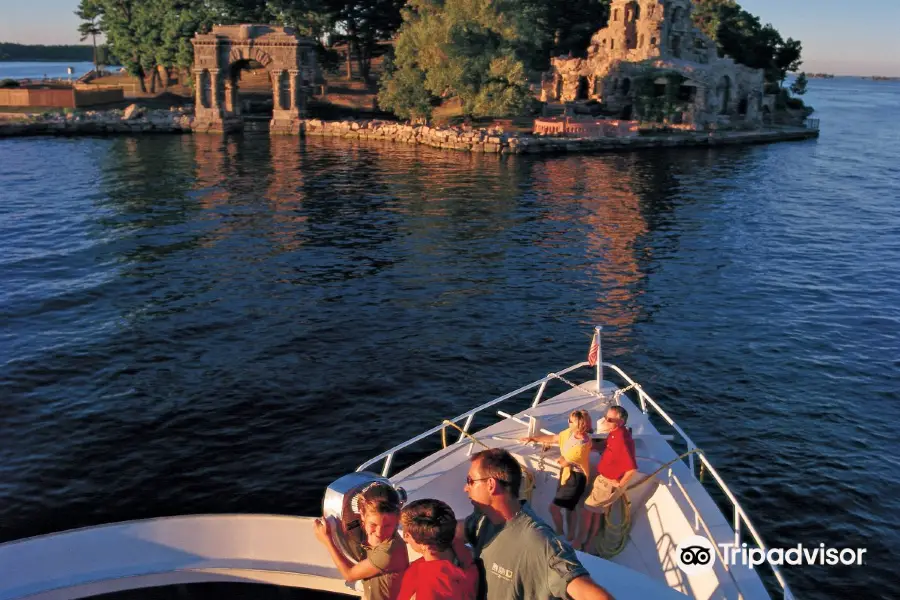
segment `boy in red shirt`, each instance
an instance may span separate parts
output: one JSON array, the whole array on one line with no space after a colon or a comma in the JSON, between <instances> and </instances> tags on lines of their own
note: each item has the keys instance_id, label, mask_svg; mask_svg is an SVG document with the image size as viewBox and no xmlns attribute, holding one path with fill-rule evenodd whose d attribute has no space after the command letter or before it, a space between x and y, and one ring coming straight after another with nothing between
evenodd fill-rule
<instances>
[{"instance_id":1,"label":"boy in red shirt","mask_svg":"<svg viewBox=\"0 0 900 600\"><path fill-rule=\"evenodd\" d=\"M624 488L637 471L634 442L629 429L625 427L628 415L623 407L616 405L609 408L605 417L605 422L599 429L609 431L606 443L598 468L598 474L595 480L589 497L585 500L580 539L574 544L575 548L584 550L587 544L596 537L605 513L611 505L610 499L620 488Z\"/></svg>"},{"instance_id":2,"label":"boy in red shirt","mask_svg":"<svg viewBox=\"0 0 900 600\"><path fill-rule=\"evenodd\" d=\"M457 555L452 546L457 524L456 518L450 506L440 500L425 499L411 502L401 511L402 537L411 548L423 556L411 564L404 574L397 600L476 600L479 574L471 552L466 548L464 557Z\"/></svg>"}]
</instances>

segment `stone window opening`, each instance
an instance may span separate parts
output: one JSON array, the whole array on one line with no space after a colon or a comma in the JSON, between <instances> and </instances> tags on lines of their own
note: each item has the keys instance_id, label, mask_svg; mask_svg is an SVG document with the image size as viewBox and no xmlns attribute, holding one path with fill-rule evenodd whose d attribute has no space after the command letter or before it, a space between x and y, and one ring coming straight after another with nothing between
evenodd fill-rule
<instances>
[{"instance_id":1,"label":"stone window opening","mask_svg":"<svg viewBox=\"0 0 900 600\"><path fill-rule=\"evenodd\" d=\"M642 33L639 37L638 46L640 48L642 48L644 45L644 36Z\"/></svg>"},{"instance_id":2,"label":"stone window opening","mask_svg":"<svg viewBox=\"0 0 900 600\"><path fill-rule=\"evenodd\" d=\"M593 94L596 96L600 96L602 93L602 79L599 75L594 77Z\"/></svg>"},{"instance_id":3,"label":"stone window opening","mask_svg":"<svg viewBox=\"0 0 900 600\"><path fill-rule=\"evenodd\" d=\"M589 96L588 92L589 86L588 78L584 76L580 76L578 80L578 84L576 92L576 100L582 101L587 100Z\"/></svg>"},{"instance_id":4,"label":"stone window opening","mask_svg":"<svg viewBox=\"0 0 900 600\"><path fill-rule=\"evenodd\" d=\"M693 103L695 100L697 88L693 86L681 85L679 87L677 99L681 102Z\"/></svg>"},{"instance_id":5,"label":"stone window opening","mask_svg":"<svg viewBox=\"0 0 900 600\"><path fill-rule=\"evenodd\" d=\"M640 16L640 7L637 2L633 1L625 6L625 50L631 50L637 48L638 43L637 28L637 22Z\"/></svg>"},{"instance_id":6,"label":"stone window opening","mask_svg":"<svg viewBox=\"0 0 900 600\"><path fill-rule=\"evenodd\" d=\"M200 98L201 104L203 108L211 108L211 77L208 69L204 69L200 75L200 80L198 83L201 93Z\"/></svg>"},{"instance_id":7,"label":"stone window opening","mask_svg":"<svg viewBox=\"0 0 900 600\"><path fill-rule=\"evenodd\" d=\"M290 74L286 71L281 71L281 72L278 78L278 90L280 105L285 110L292 108Z\"/></svg>"},{"instance_id":8,"label":"stone window opening","mask_svg":"<svg viewBox=\"0 0 900 600\"><path fill-rule=\"evenodd\" d=\"M728 114L731 90L731 80L727 75L722 77L716 89L716 94L720 104L720 114Z\"/></svg>"},{"instance_id":9,"label":"stone window opening","mask_svg":"<svg viewBox=\"0 0 900 600\"><path fill-rule=\"evenodd\" d=\"M655 37L651 37L650 42L650 46L652 47L656 47L657 45L657 38Z\"/></svg>"},{"instance_id":10,"label":"stone window opening","mask_svg":"<svg viewBox=\"0 0 900 600\"><path fill-rule=\"evenodd\" d=\"M619 10L618 9L614 9L613 17L613 21L618 21Z\"/></svg>"},{"instance_id":11,"label":"stone window opening","mask_svg":"<svg viewBox=\"0 0 900 600\"><path fill-rule=\"evenodd\" d=\"M671 24L672 22L672 27L681 27L683 16L684 10L680 7L675 7L673 12L672 19Z\"/></svg>"},{"instance_id":12,"label":"stone window opening","mask_svg":"<svg viewBox=\"0 0 900 600\"><path fill-rule=\"evenodd\" d=\"M622 82L621 91L622 92L620 92L622 96L628 96L630 89L631 82L629 78L625 78Z\"/></svg>"},{"instance_id":13,"label":"stone window opening","mask_svg":"<svg viewBox=\"0 0 900 600\"><path fill-rule=\"evenodd\" d=\"M614 39L610 39L610 49L613 50L615 49L615 41Z\"/></svg>"},{"instance_id":14,"label":"stone window opening","mask_svg":"<svg viewBox=\"0 0 900 600\"><path fill-rule=\"evenodd\" d=\"M632 23L637 22L640 18L640 5L636 2L633 1L627 5L626 10L625 17L628 22Z\"/></svg>"},{"instance_id":15,"label":"stone window opening","mask_svg":"<svg viewBox=\"0 0 900 600\"><path fill-rule=\"evenodd\" d=\"M671 51L672 55L676 58L681 58L681 40L680 36L674 35L671 39Z\"/></svg>"},{"instance_id":16,"label":"stone window opening","mask_svg":"<svg viewBox=\"0 0 900 600\"><path fill-rule=\"evenodd\" d=\"M745 116L748 111L748 99L745 97L739 101L738 110L739 115Z\"/></svg>"}]
</instances>

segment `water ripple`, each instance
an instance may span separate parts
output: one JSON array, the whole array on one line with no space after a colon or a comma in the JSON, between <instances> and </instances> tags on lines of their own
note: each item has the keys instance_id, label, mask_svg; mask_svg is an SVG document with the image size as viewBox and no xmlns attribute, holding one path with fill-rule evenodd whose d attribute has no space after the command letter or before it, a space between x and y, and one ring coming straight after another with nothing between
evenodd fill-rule
<instances>
[{"instance_id":1,"label":"water ripple","mask_svg":"<svg viewBox=\"0 0 900 600\"><path fill-rule=\"evenodd\" d=\"M798 597L864 596L876 589L899 596L888 549L900 544L897 373L900 363L900 206L896 201L900 85L849 80L812 81L809 99L822 115L823 133L819 141L751 147L542 158L473 156L402 146L259 135L1 140L3 203L0 208L0 445L0 540L96 523L179 513L240 511L315 514L325 485L364 459L443 419L584 357L591 324L606 324L604 354L641 380L711 455L772 547L827 544L870 547L863 569L792 568L786 575Z\"/></svg>"}]
</instances>

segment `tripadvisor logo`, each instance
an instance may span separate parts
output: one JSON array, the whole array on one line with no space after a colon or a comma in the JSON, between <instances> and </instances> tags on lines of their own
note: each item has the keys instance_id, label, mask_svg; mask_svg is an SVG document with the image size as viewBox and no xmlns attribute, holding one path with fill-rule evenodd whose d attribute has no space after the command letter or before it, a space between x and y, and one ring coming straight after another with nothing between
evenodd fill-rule
<instances>
[{"instance_id":1,"label":"tripadvisor logo","mask_svg":"<svg viewBox=\"0 0 900 600\"><path fill-rule=\"evenodd\" d=\"M864 548L827 548L823 542L816 547L805 547L801 544L788 548L772 548L765 550L743 543L739 546L730 543L718 544L720 550L718 554L727 565L745 565L751 569L767 563L774 566L793 565L822 565L826 566L847 565L864 565L863 556L868 550ZM701 573L712 569L715 565L717 554L715 547L708 539L702 536L692 536L681 541L676 548L676 560L680 569L687 574Z\"/></svg>"},{"instance_id":2,"label":"tripadvisor logo","mask_svg":"<svg viewBox=\"0 0 900 600\"><path fill-rule=\"evenodd\" d=\"M703 572L713 568L716 558L715 548L707 538L700 536L692 536L681 541L676 548L676 560L680 569L687 574L693 574Z\"/></svg>"}]
</instances>

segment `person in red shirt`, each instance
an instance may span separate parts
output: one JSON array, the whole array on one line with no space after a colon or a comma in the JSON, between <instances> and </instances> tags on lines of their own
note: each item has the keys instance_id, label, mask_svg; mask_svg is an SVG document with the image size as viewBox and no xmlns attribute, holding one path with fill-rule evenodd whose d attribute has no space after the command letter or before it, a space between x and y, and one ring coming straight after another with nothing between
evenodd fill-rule
<instances>
[{"instance_id":1,"label":"person in red shirt","mask_svg":"<svg viewBox=\"0 0 900 600\"><path fill-rule=\"evenodd\" d=\"M423 556L411 564L404 574L397 600L476 600L479 581L479 572L471 552L466 548L453 549L453 542L457 525L456 518L450 506L440 500L424 499L409 503L401 512L402 536L410 548ZM466 552L461 557L457 552Z\"/></svg>"},{"instance_id":2,"label":"person in red shirt","mask_svg":"<svg viewBox=\"0 0 900 600\"><path fill-rule=\"evenodd\" d=\"M628 416L627 412L623 407L616 405L609 408L605 417L605 422L597 429L608 432L605 447L598 468L598 474L594 481L590 496L585 500L580 539L573 545L578 549L584 550L589 541L596 537L605 514L611 505L612 496L620 489L624 487L637 471L634 442L629 429L625 427Z\"/></svg>"}]
</instances>

